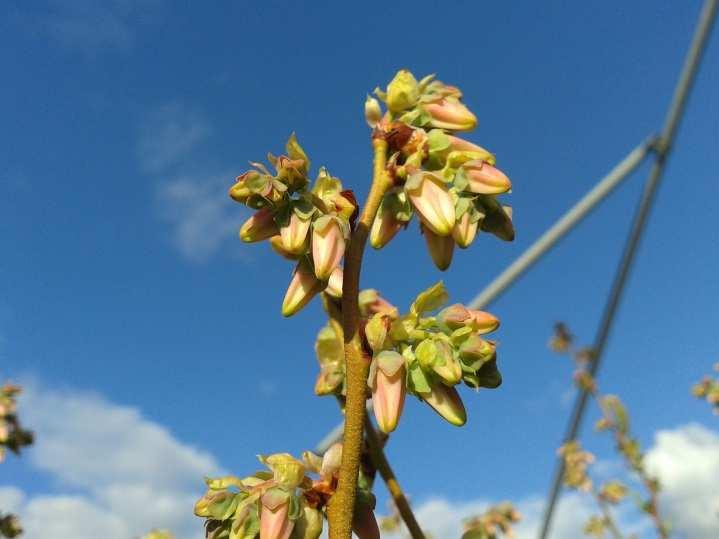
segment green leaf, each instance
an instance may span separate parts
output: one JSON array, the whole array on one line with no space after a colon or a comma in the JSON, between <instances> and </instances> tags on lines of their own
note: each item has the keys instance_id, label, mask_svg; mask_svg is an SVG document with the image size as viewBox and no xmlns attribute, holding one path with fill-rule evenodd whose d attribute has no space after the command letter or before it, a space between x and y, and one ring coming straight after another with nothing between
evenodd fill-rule
<instances>
[{"instance_id":1,"label":"green leaf","mask_svg":"<svg viewBox=\"0 0 719 539\"><path fill-rule=\"evenodd\" d=\"M409 381L413 393L429 393L431 389L428 379L418 362L414 362L409 369Z\"/></svg>"},{"instance_id":2,"label":"green leaf","mask_svg":"<svg viewBox=\"0 0 719 539\"><path fill-rule=\"evenodd\" d=\"M426 312L436 310L448 302L448 294L442 281L440 281L424 291L420 293L410 307L411 312L416 315L420 315Z\"/></svg>"},{"instance_id":3,"label":"green leaf","mask_svg":"<svg viewBox=\"0 0 719 539\"><path fill-rule=\"evenodd\" d=\"M293 132L290 136L288 140L286 145L286 149L288 156L292 159L301 159L305 162L299 169L303 174L307 174L310 166L310 161L303 149L297 140L295 133Z\"/></svg>"}]
</instances>

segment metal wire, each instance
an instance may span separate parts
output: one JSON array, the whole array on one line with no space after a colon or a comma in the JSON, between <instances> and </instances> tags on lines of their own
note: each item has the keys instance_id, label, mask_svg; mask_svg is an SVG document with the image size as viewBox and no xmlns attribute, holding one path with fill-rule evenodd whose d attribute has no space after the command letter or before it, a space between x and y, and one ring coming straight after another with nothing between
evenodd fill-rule
<instances>
[{"instance_id":1,"label":"metal wire","mask_svg":"<svg viewBox=\"0 0 719 539\"><path fill-rule=\"evenodd\" d=\"M706 0L701 11L698 24L671 102L660 137L656 145L656 158L640 200L602 317L593 348L593 360L589 370L592 377L596 376L620 301L655 197L665 165L673 144L676 131L684 111L688 95L692 87L703 51L716 14L718 0ZM546 539L550 529L553 512L561 490L564 471L564 460L558 459L539 538ZM565 438L565 442L576 438L583 416L588 398L587 391L581 391L577 396Z\"/></svg>"}]
</instances>

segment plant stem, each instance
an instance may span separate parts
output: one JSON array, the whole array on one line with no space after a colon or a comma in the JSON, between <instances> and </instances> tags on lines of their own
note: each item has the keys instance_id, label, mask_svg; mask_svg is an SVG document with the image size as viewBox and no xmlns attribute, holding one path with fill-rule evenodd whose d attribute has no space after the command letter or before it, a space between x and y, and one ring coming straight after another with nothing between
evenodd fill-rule
<instances>
[{"instance_id":1,"label":"plant stem","mask_svg":"<svg viewBox=\"0 0 719 539\"><path fill-rule=\"evenodd\" d=\"M609 506L606 501L604 501L596 490L592 487L592 492L603 515L605 524L614 538L615 539L623 539L623 536L617 527L613 517Z\"/></svg>"},{"instance_id":2,"label":"plant stem","mask_svg":"<svg viewBox=\"0 0 719 539\"><path fill-rule=\"evenodd\" d=\"M351 539L353 514L361 455L369 363L362 349L359 331L360 320L358 298L361 263L369 230L385 192L391 187L392 182L385 169L387 158L387 143L379 133L373 139L374 156L373 179L367 200L350 240L350 244L345 256L342 305L346 375L347 384L342 459L337 490L331 499L328 510L329 530L329 539Z\"/></svg>"},{"instance_id":3,"label":"plant stem","mask_svg":"<svg viewBox=\"0 0 719 539\"><path fill-rule=\"evenodd\" d=\"M375 467L384 481L396 507L408 530L412 539L425 539L423 532L418 523L406 497L394 474L389 462L382 449L382 443L369 418L365 412L365 425L367 445L369 453Z\"/></svg>"}]
</instances>

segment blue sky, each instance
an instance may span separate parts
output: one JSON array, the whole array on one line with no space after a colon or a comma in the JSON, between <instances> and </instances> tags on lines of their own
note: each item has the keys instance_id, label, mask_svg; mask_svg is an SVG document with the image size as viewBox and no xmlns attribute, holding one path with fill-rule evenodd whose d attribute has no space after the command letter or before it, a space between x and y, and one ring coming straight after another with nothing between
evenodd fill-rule
<instances>
[{"instance_id":1,"label":"blue sky","mask_svg":"<svg viewBox=\"0 0 719 539\"><path fill-rule=\"evenodd\" d=\"M309 449L339 420L334 400L312 396L317 367L311 347L324 316L316 302L292 319L281 319L280 306L292 268L263 245L241 245L234 232L248 214L225 196L232 179L268 151L278 152L294 130L316 166L325 164L363 199L369 185L370 151L362 110L365 95L403 66L459 86L481 122L470 138L493 151L511 178L517 241L507 244L486 236L456 255L449 273L435 271L414 225L380 252L368 251L362 280L404 309L418 291L443 278L454 301L468 301L645 136L660 129L701 3L607 1L593 6L567 2L367 2L357 3L223 2L187 5L158 0L78 2L13 2L1 18L3 81L0 92L0 375L28 382L39 408L58 397L137 414L136 423L166 428L176 443L201 450L206 466L241 472L255 470L254 454ZM592 216L490 309L502 319L500 365L506 383L497 391L464 392L470 420L463 430L449 426L418 402L411 400L388 450L400 480L418 503L438 497L456 503L478 500L527 499L545 492L569 408L571 366L545 348L554 321L566 320L583 343L591 340L647 167L643 167ZM600 381L604 390L622 395L632 411L636 433L647 447L658 429L718 428L706 405L690 397L688 387L710 369L719 354L716 214L719 129L719 52L716 32L709 45L607 352ZM90 484L69 480L31 451L28 459L3 464L2 483L20 488L25 495L97 497ZM587 444L605 459L608 445L586 430Z\"/></svg>"}]
</instances>

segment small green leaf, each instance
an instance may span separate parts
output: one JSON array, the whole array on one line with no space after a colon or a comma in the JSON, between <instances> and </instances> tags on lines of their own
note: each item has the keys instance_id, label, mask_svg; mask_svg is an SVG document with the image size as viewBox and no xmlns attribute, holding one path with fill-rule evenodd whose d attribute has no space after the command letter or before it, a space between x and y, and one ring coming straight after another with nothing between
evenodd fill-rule
<instances>
[{"instance_id":1,"label":"small green leaf","mask_svg":"<svg viewBox=\"0 0 719 539\"><path fill-rule=\"evenodd\" d=\"M442 281L440 281L418 295L412 304L410 309L413 314L418 315L438 309L448 301L448 294Z\"/></svg>"}]
</instances>

